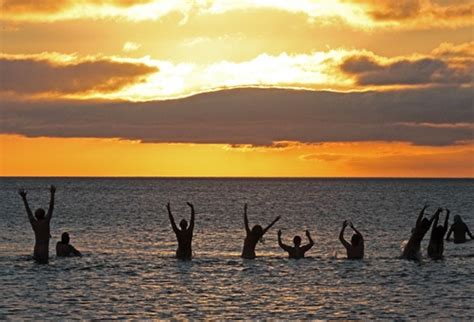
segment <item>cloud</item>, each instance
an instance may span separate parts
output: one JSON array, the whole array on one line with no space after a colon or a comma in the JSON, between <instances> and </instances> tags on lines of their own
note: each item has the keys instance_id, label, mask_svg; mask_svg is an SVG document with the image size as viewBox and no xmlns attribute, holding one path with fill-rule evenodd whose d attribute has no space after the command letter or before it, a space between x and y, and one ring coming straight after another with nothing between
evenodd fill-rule
<instances>
[{"instance_id":1,"label":"cloud","mask_svg":"<svg viewBox=\"0 0 474 322\"><path fill-rule=\"evenodd\" d=\"M126 52L132 52L138 50L141 46L141 44L133 42L127 42L129 41L125 42L122 48L123 51Z\"/></svg>"},{"instance_id":2,"label":"cloud","mask_svg":"<svg viewBox=\"0 0 474 322\"><path fill-rule=\"evenodd\" d=\"M58 62L38 56L27 56L23 57L13 56L0 56L0 92L10 92L29 95L45 93L68 94L74 94L92 91L97 92L112 92L141 81L145 75L157 72L157 68L135 63L114 61L105 58L78 60L63 62Z\"/></svg>"},{"instance_id":3,"label":"cloud","mask_svg":"<svg viewBox=\"0 0 474 322\"><path fill-rule=\"evenodd\" d=\"M468 84L472 82L472 74L474 71L474 64L468 61L466 66L456 67L451 67L443 60L436 58L423 58L410 60L406 59L395 60L386 64L382 64L376 61L373 57L367 56L353 56L346 59L340 66L342 71L355 77L358 85L404 85L427 84Z\"/></svg>"},{"instance_id":4,"label":"cloud","mask_svg":"<svg viewBox=\"0 0 474 322\"><path fill-rule=\"evenodd\" d=\"M308 24L320 23L325 24L347 24L354 27L365 29L371 29L375 27L406 29L424 29L434 27L457 27L473 25L472 16L473 5L472 1L463 1L454 3L444 4L438 1L422 0L341 0L337 1L317 0L296 0L292 1L282 0L241 0L237 1L219 0L86 0L79 1L67 0L44 0L40 1L18 0L0 0L2 4L2 10L7 14L2 17L3 20L24 21L51 21L87 18L98 19L111 18L126 19L132 21L157 20L171 13L179 13L183 18L179 24L184 24L197 15L223 15L232 11L246 11L254 9L275 10L296 14L304 15Z\"/></svg>"},{"instance_id":5,"label":"cloud","mask_svg":"<svg viewBox=\"0 0 474 322\"><path fill-rule=\"evenodd\" d=\"M449 21L456 22L465 21L471 18L474 5L471 0L458 3L452 3L444 4L436 1L426 0L345 0L348 2L362 5L368 14L376 21L397 21L404 22L417 19L422 21L428 18L434 22L438 19L438 23L449 23Z\"/></svg>"},{"instance_id":6,"label":"cloud","mask_svg":"<svg viewBox=\"0 0 474 322\"><path fill-rule=\"evenodd\" d=\"M334 162L343 160L348 158L348 156L347 155L331 153L312 153L314 154L310 154L304 155L300 158L308 161L327 162Z\"/></svg>"},{"instance_id":7,"label":"cloud","mask_svg":"<svg viewBox=\"0 0 474 322\"><path fill-rule=\"evenodd\" d=\"M58 101L26 102L2 101L0 109L2 120L0 126L2 133L31 136L120 138L148 142L201 143L213 143L243 145L247 144L271 146L273 142L288 141L308 143L374 141L402 141L420 145L449 145L473 139L472 88L460 88L448 87L441 89L426 89L377 92L345 93L274 89L238 89L202 94L182 99L141 103L122 102L114 103L83 101Z\"/></svg>"},{"instance_id":8,"label":"cloud","mask_svg":"<svg viewBox=\"0 0 474 322\"><path fill-rule=\"evenodd\" d=\"M55 13L66 9L78 2L74 0L43 0L39 1L25 0L0 0L2 11L9 14L22 13L33 13L37 12L42 13ZM142 4L152 1L150 0L88 0L84 1L80 1L83 3L100 6L109 5L109 6L128 7L135 5Z\"/></svg>"},{"instance_id":9,"label":"cloud","mask_svg":"<svg viewBox=\"0 0 474 322\"><path fill-rule=\"evenodd\" d=\"M222 60L208 63L176 63L172 61L157 60L147 56L139 58L124 58L114 56L82 57L52 53L45 53L37 55L0 55L0 67L6 70L2 65L9 66L9 72L3 72L5 79L10 79L10 90L14 90L25 95L41 93L58 93L64 95L74 92L83 99L101 99L146 101L176 98L204 92L240 87L277 87L320 90L325 89L344 91L359 89L369 90L388 85L391 89L426 86L464 86L472 84L472 74L474 74L474 59L468 56L468 44L443 44L428 55L399 56L392 58L378 56L370 51L338 48L326 51L315 51L309 54L292 54L282 53L278 55L261 54L250 60L238 62ZM6 92L8 81L0 89ZM32 65L31 70L27 71L27 64Z\"/></svg>"},{"instance_id":10,"label":"cloud","mask_svg":"<svg viewBox=\"0 0 474 322\"><path fill-rule=\"evenodd\" d=\"M451 43L446 42L441 44L436 48L432 52L433 55L440 57L451 58L451 57L460 58L469 58L474 59L474 41L460 44L459 45L455 45Z\"/></svg>"}]
</instances>

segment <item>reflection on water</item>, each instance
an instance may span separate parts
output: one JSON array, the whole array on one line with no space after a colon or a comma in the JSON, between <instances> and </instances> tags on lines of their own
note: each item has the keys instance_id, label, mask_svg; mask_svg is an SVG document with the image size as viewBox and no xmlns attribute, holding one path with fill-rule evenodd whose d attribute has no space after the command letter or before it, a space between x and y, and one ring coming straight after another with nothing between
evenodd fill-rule
<instances>
[{"instance_id":1,"label":"reflection on water","mask_svg":"<svg viewBox=\"0 0 474 322\"><path fill-rule=\"evenodd\" d=\"M359 318L437 318L472 317L474 242L461 245L445 243L446 260L417 263L397 259L402 241L407 239L420 207L426 201L435 206L448 206L454 214L461 214L468 225L474 229L472 197L474 190L471 180L222 180L94 179L2 179L0 214L0 318L202 318ZM58 186L57 205L52 224L51 250L63 231L71 233L71 242L86 255L81 258L51 258L49 265L37 265L31 259L34 238L16 190L22 186L30 190L29 197L32 207L47 206L49 182ZM189 218L188 200L195 203L197 213L194 245L195 259L191 262L181 262L173 258L176 246L175 237L169 225L164 204L171 201L178 221L181 216ZM251 224L271 222L275 215L282 215L282 219L265 237L264 243L257 246L258 260L252 261L239 259L244 236L242 212L244 202L249 202L249 217ZM344 249L337 239L341 222L351 218L365 236L367 258L362 261L343 260ZM312 230L315 244L307 259L298 261L286 259L286 253L278 249L276 233L281 228L289 242L294 234L304 235L304 229ZM426 240L422 245L425 254Z\"/></svg>"}]
</instances>

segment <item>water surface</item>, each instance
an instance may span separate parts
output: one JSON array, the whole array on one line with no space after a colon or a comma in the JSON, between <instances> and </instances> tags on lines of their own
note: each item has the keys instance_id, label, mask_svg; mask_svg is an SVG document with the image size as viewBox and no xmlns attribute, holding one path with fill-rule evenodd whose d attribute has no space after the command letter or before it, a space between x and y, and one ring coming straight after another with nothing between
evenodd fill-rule
<instances>
[{"instance_id":1,"label":"water surface","mask_svg":"<svg viewBox=\"0 0 474 322\"><path fill-rule=\"evenodd\" d=\"M286 319L309 318L406 318L466 318L474 316L472 304L474 287L474 242L461 245L445 243L445 260L417 263L398 259L402 242L407 239L420 209L426 201L430 203L429 214L439 206L451 208L452 215L459 214L474 229L473 206L474 180L330 179L124 179L58 178L54 179L2 178L0 190L0 318L209 318L279 318ZM51 182L58 187L57 200L52 222L49 265L37 265L31 259L34 237L20 198L16 192L20 187L27 188L31 208L47 207L49 199L48 186ZM192 263L174 260L176 241L168 221L165 204L170 201L177 221L191 215L185 201L194 202L197 213ZM243 203L249 203L249 223L267 225L277 214L283 217L257 247L257 261L239 259L244 236ZM364 235L366 243L366 258L362 261L344 260L344 250L337 238L343 219L351 219ZM304 230L309 228L316 243L306 260L289 260L277 244L276 231L282 228L284 240L289 244L296 233L305 241ZM54 245L64 230L71 234L71 243L84 253L85 257L61 259L54 256ZM421 247L426 254L427 237ZM350 239L350 227L345 238Z\"/></svg>"}]
</instances>

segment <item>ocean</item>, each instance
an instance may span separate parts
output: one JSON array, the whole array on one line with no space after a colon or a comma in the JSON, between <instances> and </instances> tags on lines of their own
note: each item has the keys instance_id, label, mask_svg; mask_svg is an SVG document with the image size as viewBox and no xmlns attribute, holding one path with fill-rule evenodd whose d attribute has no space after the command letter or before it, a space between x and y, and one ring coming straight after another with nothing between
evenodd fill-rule
<instances>
[{"instance_id":1,"label":"ocean","mask_svg":"<svg viewBox=\"0 0 474 322\"><path fill-rule=\"evenodd\" d=\"M375 319L423 319L472 318L474 314L474 241L461 244L445 243L445 260L433 261L425 257L429 232L422 243L423 261L416 262L399 259L402 245L409 237L421 207L426 203L431 204L427 211L430 215L439 207L451 209L451 216L460 215L474 233L474 179L329 179L105 178L2 178L0 189L0 319L53 319L74 318L93 319L176 318L199 319ZM34 236L17 189L26 188L31 208L48 207L50 183L57 186L56 203L51 226L50 260L48 265L37 265L32 259ZM177 244L164 206L170 201L176 221L190 217L187 201L195 204L196 214L192 261L179 261L174 258ZM268 225L278 214L282 217L257 246L257 260L240 259L244 239L243 208L247 202L250 225ZM344 219L350 219L365 237L365 259L358 261L345 260L345 250L337 238ZM291 244L294 235L300 235L306 244L305 229L310 230L315 244L303 260L290 260L277 243L277 230L282 229L284 242ZM55 243L65 231L69 232L72 244L85 255L80 258L55 258ZM350 239L352 230L348 227L345 238Z\"/></svg>"}]
</instances>

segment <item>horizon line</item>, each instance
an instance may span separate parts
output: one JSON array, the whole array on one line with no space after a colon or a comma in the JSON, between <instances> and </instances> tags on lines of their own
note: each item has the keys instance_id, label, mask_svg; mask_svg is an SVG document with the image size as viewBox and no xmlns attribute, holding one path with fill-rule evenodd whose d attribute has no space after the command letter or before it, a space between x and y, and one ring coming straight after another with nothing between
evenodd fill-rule
<instances>
[{"instance_id":1,"label":"horizon line","mask_svg":"<svg viewBox=\"0 0 474 322\"><path fill-rule=\"evenodd\" d=\"M80 178L85 179L89 178L94 179L447 179L445 180L454 179L466 179L470 180L474 179L474 176L470 177L454 177L444 176L440 177L430 176L419 177L411 176L337 176L139 176L141 175L135 176L122 175L112 176L90 175L62 175L58 176L54 175L35 175L31 176L17 175L0 175L0 179L25 178L41 179L46 178L58 179L65 178Z\"/></svg>"}]
</instances>

